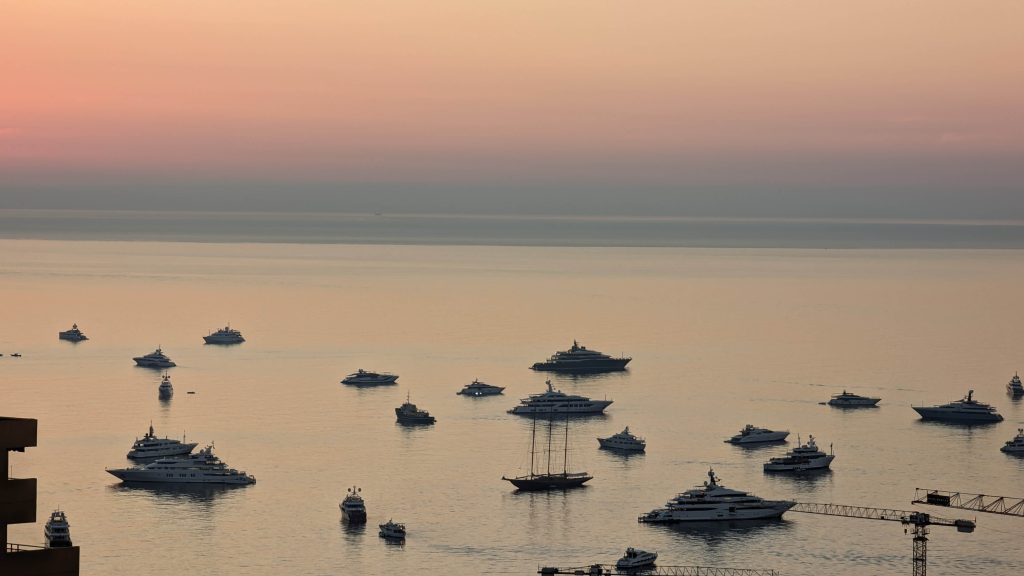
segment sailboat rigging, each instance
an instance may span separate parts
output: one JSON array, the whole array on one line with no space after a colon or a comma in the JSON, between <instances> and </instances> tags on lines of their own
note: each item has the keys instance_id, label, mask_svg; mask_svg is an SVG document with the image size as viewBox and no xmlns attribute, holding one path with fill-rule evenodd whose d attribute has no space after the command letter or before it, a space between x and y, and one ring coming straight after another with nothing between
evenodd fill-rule
<instances>
[{"instance_id":1,"label":"sailboat rigging","mask_svg":"<svg viewBox=\"0 0 1024 576\"><path fill-rule=\"evenodd\" d=\"M565 440L563 454L563 471L551 473L551 465L553 421L549 419L547 434L547 450L546 473L537 473L536 466L536 414L533 420L531 430L530 469L529 474L512 478L503 476L502 479L508 481L521 490L528 491L554 490L580 487L594 477L585 472L568 472L568 435L569 419L567 413L565 423Z\"/></svg>"}]
</instances>

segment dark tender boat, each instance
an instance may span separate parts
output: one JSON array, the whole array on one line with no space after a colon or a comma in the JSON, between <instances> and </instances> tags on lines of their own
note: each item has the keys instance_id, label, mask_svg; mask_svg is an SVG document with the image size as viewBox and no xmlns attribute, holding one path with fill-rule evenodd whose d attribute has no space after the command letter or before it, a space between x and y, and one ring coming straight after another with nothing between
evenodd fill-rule
<instances>
[{"instance_id":1,"label":"dark tender boat","mask_svg":"<svg viewBox=\"0 0 1024 576\"><path fill-rule=\"evenodd\" d=\"M631 361L631 357L624 357L614 358L606 354L581 346L574 340L572 347L565 351L559 351L543 362L538 362L532 365L531 369L538 371L546 371L577 374L613 372L625 370L627 364Z\"/></svg>"},{"instance_id":2,"label":"dark tender boat","mask_svg":"<svg viewBox=\"0 0 1024 576\"><path fill-rule=\"evenodd\" d=\"M435 424L435 418L426 411L419 409L416 405L411 403L407 393L407 400L399 407L395 408L396 417L398 422L404 424Z\"/></svg>"}]
</instances>

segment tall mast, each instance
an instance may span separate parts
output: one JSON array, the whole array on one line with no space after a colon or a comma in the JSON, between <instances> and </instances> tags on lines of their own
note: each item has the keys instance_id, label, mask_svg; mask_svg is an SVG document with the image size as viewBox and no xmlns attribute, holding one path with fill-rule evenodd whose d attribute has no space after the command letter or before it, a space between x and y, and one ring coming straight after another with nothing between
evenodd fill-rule
<instances>
[{"instance_id":1,"label":"tall mast","mask_svg":"<svg viewBox=\"0 0 1024 576\"><path fill-rule=\"evenodd\" d=\"M565 430L565 442L564 449L563 470L563 474L567 476L567 462L568 440L569 416L568 410L566 413Z\"/></svg>"},{"instance_id":2,"label":"tall mast","mask_svg":"<svg viewBox=\"0 0 1024 576\"><path fill-rule=\"evenodd\" d=\"M550 465L551 461L551 444L552 436L551 438L552 430L553 418L549 418L548 421L547 449L547 473L549 477L551 473Z\"/></svg>"},{"instance_id":3,"label":"tall mast","mask_svg":"<svg viewBox=\"0 0 1024 576\"><path fill-rule=\"evenodd\" d=\"M532 421L531 444L531 448L530 455L531 459L530 474L531 478L534 474L534 468L535 446L536 417L536 412L534 412Z\"/></svg>"}]
</instances>

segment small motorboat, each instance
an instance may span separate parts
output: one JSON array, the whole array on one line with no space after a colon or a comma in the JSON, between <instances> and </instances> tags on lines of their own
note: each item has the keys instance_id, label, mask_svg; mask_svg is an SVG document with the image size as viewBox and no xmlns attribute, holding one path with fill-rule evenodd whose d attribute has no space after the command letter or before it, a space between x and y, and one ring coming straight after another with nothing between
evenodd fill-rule
<instances>
[{"instance_id":1,"label":"small motorboat","mask_svg":"<svg viewBox=\"0 0 1024 576\"><path fill-rule=\"evenodd\" d=\"M658 555L654 552L649 552L631 547L628 547L624 555L616 562L616 568L620 570L628 570L654 566L656 560Z\"/></svg>"},{"instance_id":2,"label":"small motorboat","mask_svg":"<svg viewBox=\"0 0 1024 576\"><path fill-rule=\"evenodd\" d=\"M398 540L404 540L406 536L406 529L403 523L395 523L394 521L389 519L387 523L379 525L379 536L387 539Z\"/></svg>"},{"instance_id":3,"label":"small motorboat","mask_svg":"<svg viewBox=\"0 0 1024 576\"><path fill-rule=\"evenodd\" d=\"M13 353L9 355L12 357L17 357L15 358L22 357L22 354L15 352L17 353Z\"/></svg>"}]
</instances>

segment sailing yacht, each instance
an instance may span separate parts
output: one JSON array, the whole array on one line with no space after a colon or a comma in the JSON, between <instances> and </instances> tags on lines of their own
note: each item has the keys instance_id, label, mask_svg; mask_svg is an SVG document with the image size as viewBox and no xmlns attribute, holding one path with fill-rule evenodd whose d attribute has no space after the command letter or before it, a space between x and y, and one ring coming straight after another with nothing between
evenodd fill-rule
<instances>
[{"instance_id":1,"label":"sailing yacht","mask_svg":"<svg viewBox=\"0 0 1024 576\"><path fill-rule=\"evenodd\" d=\"M568 472L568 436L569 418L565 419L565 429L562 472L552 471L551 450L553 421L548 420L547 433L546 469L542 472L537 470L536 445L536 416L534 416L531 433L530 471L528 475L513 477L502 477L502 479L508 481L520 490L529 491L539 491L565 489L580 487L594 477L585 472Z\"/></svg>"}]
</instances>

